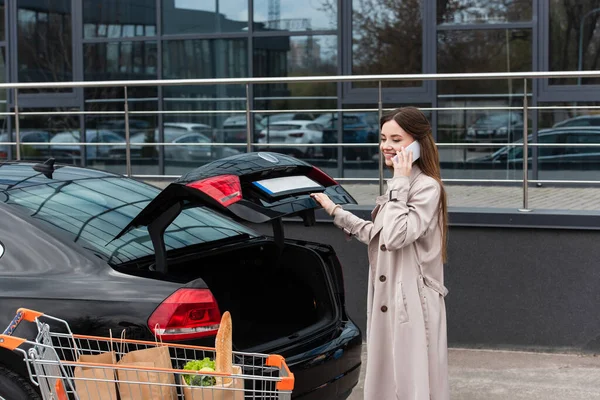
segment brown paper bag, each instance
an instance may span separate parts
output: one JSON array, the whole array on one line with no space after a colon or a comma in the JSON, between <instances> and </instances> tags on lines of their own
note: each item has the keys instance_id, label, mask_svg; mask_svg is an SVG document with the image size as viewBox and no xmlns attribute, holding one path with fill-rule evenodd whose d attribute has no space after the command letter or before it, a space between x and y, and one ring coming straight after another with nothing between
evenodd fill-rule
<instances>
[{"instance_id":1,"label":"brown paper bag","mask_svg":"<svg viewBox=\"0 0 600 400\"><path fill-rule=\"evenodd\" d=\"M115 380L116 378L114 369L95 367L85 367L77 366L74 370L75 383L76 391L80 400L117 400ZM80 362L104 364L116 364L116 357L115 352L108 352L96 355L81 355L77 361ZM101 379L106 382L95 381L91 381L88 379Z\"/></svg>"},{"instance_id":2,"label":"brown paper bag","mask_svg":"<svg viewBox=\"0 0 600 400\"><path fill-rule=\"evenodd\" d=\"M221 380L229 383L219 383L215 386L188 386L182 375L181 379L181 383L183 386L184 400L244 400L244 382L242 378L224 379ZM233 365L233 374L239 375L242 374L241 367Z\"/></svg>"},{"instance_id":3,"label":"brown paper bag","mask_svg":"<svg viewBox=\"0 0 600 400\"><path fill-rule=\"evenodd\" d=\"M122 367L130 367L139 370L124 370L120 369L117 371L119 383L118 386L121 400L144 400L148 399L159 400L177 400L174 373L151 371L143 371L144 367L172 369L171 360L168 347L160 346L130 352L124 355L117 364ZM123 381L138 382L140 383L122 383ZM161 385L154 385L159 382ZM161 386L163 385L171 385L173 386Z\"/></svg>"}]
</instances>

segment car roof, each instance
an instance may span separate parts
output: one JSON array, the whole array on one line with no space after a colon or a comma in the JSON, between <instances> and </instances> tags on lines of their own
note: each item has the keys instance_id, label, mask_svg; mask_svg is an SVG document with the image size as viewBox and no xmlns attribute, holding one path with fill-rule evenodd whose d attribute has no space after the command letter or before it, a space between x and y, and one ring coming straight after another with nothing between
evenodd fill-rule
<instances>
[{"instance_id":1,"label":"car roof","mask_svg":"<svg viewBox=\"0 0 600 400\"><path fill-rule=\"evenodd\" d=\"M83 168L71 166L62 166L55 163L55 170L51 179L33 169L35 163L13 162L4 162L0 164L0 191L24 187L29 186L42 185L50 183L70 181L94 178L117 177L122 176L108 172L87 168Z\"/></svg>"},{"instance_id":2,"label":"car roof","mask_svg":"<svg viewBox=\"0 0 600 400\"><path fill-rule=\"evenodd\" d=\"M280 121L270 122L269 125L302 125L304 126L315 122L311 120L288 120L284 121Z\"/></svg>"}]
</instances>

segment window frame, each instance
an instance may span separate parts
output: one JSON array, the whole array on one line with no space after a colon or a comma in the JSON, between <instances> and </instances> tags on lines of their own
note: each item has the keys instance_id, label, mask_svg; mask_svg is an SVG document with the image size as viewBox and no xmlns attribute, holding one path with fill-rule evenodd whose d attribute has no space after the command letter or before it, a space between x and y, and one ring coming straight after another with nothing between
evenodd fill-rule
<instances>
[{"instance_id":1,"label":"window frame","mask_svg":"<svg viewBox=\"0 0 600 400\"><path fill-rule=\"evenodd\" d=\"M549 78L535 79L534 83L539 80L537 94L537 98L539 102L593 102L597 101L597 94L600 89L600 84L590 85L551 85ZM550 5L542 4L546 2L535 0L538 18L539 64L534 66L534 71L550 71Z\"/></svg>"},{"instance_id":2,"label":"window frame","mask_svg":"<svg viewBox=\"0 0 600 400\"><path fill-rule=\"evenodd\" d=\"M437 51L436 40L437 31L435 30L436 14L436 5L434 0L421 0L421 12L423 17L422 26L422 41L423 45L421 74L436 73L436 55ZM430 103L435 94L435 81L424 81L420 87L396 88L382 88L382 102L387 103L405 104L416 103ZM352 0L344 1L341 11L342 21L350 21L350 23L342 24L339 41L342 45L340 61L341 61L341 75L352 75L353 30L352 17L353 7ZM342 82L343 100L345 104L378 103L379 88L357 88L352 86L352 82Z\"/></svg>"}]
</instances>

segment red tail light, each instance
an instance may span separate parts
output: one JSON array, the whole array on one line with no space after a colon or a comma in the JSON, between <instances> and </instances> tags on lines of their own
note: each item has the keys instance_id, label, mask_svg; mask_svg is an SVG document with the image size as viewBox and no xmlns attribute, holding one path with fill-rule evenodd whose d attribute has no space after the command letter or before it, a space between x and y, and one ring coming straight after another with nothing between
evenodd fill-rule
<instances>
[{"instance_id":1,"label":"red tail light","mask_svg":"<svg viewBox=\"0 0 600 400\"><path fill-rule=\"evenodd\" d=\"M222 205L226 207L242 199L241 184L238 176L232 175L222 175L187 184L188 187L197 189L205 193L214 199Z\"/></svg>"},{"instance_id":2,"label":"red tail light","mask_svg":"<svg viewBox=\"0 0 600 400\"><path fill-rule=\"evenodd\" d=\"M8 158L8 153L6 152L0 151L0 159Z\"/></svg>"},{"instance_id":3,"label":"red tail light","mask_svg":"<svg viewBox=\"0 0 600 400\"><path fill-rule=\"evenodd\" d=\"M182 288L175 292L161 303L149 318L148 326L153 333L162 340L171 341L187 340L216 335L220 324L221 316L217 303L211 291L207 289L192 289Z\"/></svg>"},{"instance_id":4,"label":"red tail light","mask_svg":"<svg viewBox=\"0 0 600 400\"><path fill-rule=\"evenodd\" d=\"M303 132L299 132L297 133L290 133L289 136L292 137L296 138L300 138L304 136L304 133Z\"/></svg>"},{"instance_id":5,"label":"red tail light","mask_svg":"<svg viewBox=\"0 0 600 400\"><path fill-rule=\"evenodd\" d=\"M259 133L258 136L258 138L265 138L266 136L266 134L264 133Z\"/></svg>"},{"instance_id":6,"label":"red tail light","mask_svg":"<svg viewBox=\"0 0 600 400\"><path fill-rule=\"evenodd\" d=\"M320 169L312 165L312 169L308 172L307 176L310 178L323 185L326 186L338 185L338 183L332 178Z\"/></svg>"}]
</instances>

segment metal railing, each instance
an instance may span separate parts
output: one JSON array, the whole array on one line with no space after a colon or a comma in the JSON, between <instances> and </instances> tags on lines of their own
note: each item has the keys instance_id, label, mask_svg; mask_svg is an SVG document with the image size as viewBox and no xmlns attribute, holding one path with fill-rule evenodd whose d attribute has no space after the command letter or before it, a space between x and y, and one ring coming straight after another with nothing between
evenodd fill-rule
<instances>
[{"instance_id":1,"label":"metal railing","mask_svg":"<svg viewBox=\"0 0 600 400\"><path fill-rule=\"evenodd\" d=\"M288 77L237 78L116 81L14 83L0 83L0 90L13 90L13 112L1 112L0 116L13 116L15 120L16 141L1 142L0 145L16 145L16 159L21 160L21 152L20 117L40 115L122 115L125 120L125 142L109 144L113 146L125 146L126 175L132 176L131 148L129 119L131 115L224 114L245 114L247 133L245 143L214 142L208 143L136 143L136 146L231 146L245 146L248 152L260 144L252 141L252 129L247 128L253 126L253 114L298 113L328 113L377 112L380 118L384 110L382 82L397 81L483 80L523 80L522 107L499 106L481 107L421 107L423 111L512 110L523 111L523 141L510 143L437 143L437 147L495 147L508 146L523 147L523 155L528 155L528 146L543 147L553 144L529 143L528 120L530 110L585 109L600 109L600 106L542 106L532 107L528 105L527 80L545 78L600 78L600 71L563 71L559 72L526 72L431 74L315 76ZM377 108L286 109L278 110L253 110L250 87L257 84L310 83L342 83L345 82L377 82ZM232 100L245 100L246 109L234 110L189 110L133 111L129 109L128 87L190 86L195 85L245 85L245 97L237 97ZM33 89L82 88L101 88L103 87L124 88L123 111L87 111L21 112L19 106L19 90ZM527 158L523 157L523 179L443 179L450 182L464 182L487 183L503 182L522 183L523 189L523 200L522 211L529 211L528 190L529 183L577 183L592 184L600 181L579 180L575 181L547 180L529 180ZM316 146L341 148L348 147L374 147L379 145L366 143L342 143L343 124L338 124L338 143L325 143L301 144L302 147ZM105 146L110 143L96 143L72 142L66 143L26 142L26 146L58 146L62 145L93 146ZM378 181L380 194L383 192L384 160L379 153ZM280 143L275 144L261 143L260 147L296 147L300 145ZM166 175L135 175L135 177L152 178L162 177ZM355 180L374 181L370 178L351 178ZM585 144L586 147L600 147L600 144ZM569 147L578 145L570 143Z\"/></svg>"}]
</instances>

